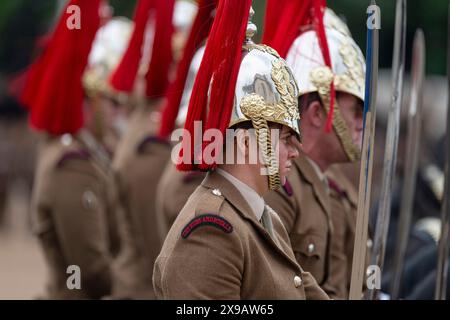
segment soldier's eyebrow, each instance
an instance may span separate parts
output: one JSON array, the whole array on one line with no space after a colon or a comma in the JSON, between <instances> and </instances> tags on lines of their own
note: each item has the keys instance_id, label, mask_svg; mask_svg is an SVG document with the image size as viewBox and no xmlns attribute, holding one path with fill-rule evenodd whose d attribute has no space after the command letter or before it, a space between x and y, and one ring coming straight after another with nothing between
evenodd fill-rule
<instances>
[{"instance_id":1,"label":"soldier's eyebrow","mask_svg":"<svg viewBox=\"0 0 450 320\"><path fill-rule=\"evenodd\" d=\"M294 135L294 133L293 132L289 130L290 131L286 131L281 133L280 137L284 138L288 138Z\"/></svg>"}]
</instances>

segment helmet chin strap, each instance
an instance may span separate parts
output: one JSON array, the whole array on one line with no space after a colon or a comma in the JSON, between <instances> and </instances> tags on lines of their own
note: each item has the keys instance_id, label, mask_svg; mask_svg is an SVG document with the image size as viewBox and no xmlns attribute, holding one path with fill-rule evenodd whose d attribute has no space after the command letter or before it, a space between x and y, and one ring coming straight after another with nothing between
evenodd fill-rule
<instances>
[{"instance_id":1,"label":"helmet chin strap","mask_svg":"<svg viewBox=\"0 0 450 320\"><path fill-rule=\"evenodd\" d=\"M339 106L337 102L335 102L335 105L333 117L333 126L343 149L347 156L349 162L355 162L359 160L361 155L361 151L359 147L353 143L349 129L342 117Z\"/></svg>"},{"instance_id":2,"label":"helmet chin strap","mask_svg":"<svg viewBox=\"0 0 450 320\"><path fill-rule=\"evenodd\" d=\"M336 133L345 152L349 161L352 162L359 161L361 152L360 148L353 143L349 130L341 114L339 105L335 100L334 106L332 123ZM334 76L330 68L325 66L317 68L311 72L311 81L318 90L318 93L321 99L326 112L328 115L330 112L330 85L333 80L334 82Z\"/></svg>"},{"instance_id":3,"label":"helmet chin strap","mask_svg":"<svg viewBox=\"0 0 450 320\"><path fill-rule=\"evenodd\" d=\"M252 118L252 124L255 129L258 143L259 147L262 152L263 160L265 166L268 172L267 173L269 188L271 191L279 189L281 185L281 178L279 172L278 160L275 154L274 148L272 146L270 130L267 122L264 118L260 117Z\"/></svg>"}]
</instances>

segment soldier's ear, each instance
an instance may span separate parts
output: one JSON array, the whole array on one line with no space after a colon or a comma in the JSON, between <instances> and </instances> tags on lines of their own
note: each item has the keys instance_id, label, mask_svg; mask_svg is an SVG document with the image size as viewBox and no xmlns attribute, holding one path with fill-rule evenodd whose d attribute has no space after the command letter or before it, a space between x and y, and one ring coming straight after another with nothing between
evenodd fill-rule
<instances>
[{"instance_id":1,"label":"soldier's ear","mask_svg":"<svg viewBox=\"0 0 450 320\"><path fill-rule=\"evenodd\" d=\"M237 129L236 132L236 139L237 149L238 153L245 156L248 152L249 146L249 138L247 132L247 130L241 129Z\"/></svg>"},{"instance_id":2,"label":"soldier's ear","mask_svg":"<svg viewBox=\"0 0 450 320\"><path fill-rule=\"evenodd\" d=\"M309 122L311 125L317 128L321 128L323 127L325 122L326 122L326 114L323 108L321 103L319 101L315 100L310 103L307 108L304 109L302 113L302 122L305 121Z\"/></svg>"}]
</instances>

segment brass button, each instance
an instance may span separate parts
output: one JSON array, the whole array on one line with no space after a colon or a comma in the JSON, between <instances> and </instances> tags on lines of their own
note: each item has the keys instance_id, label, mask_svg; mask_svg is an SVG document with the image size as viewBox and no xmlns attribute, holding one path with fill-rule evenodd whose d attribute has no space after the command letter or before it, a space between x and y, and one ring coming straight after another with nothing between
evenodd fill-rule
<instances>
[{"instance_id":1,"label":"brass button","mask_svg":"<svg viewBox=\"0 0 450 320\"><path fill-rule=\"evenodd\" d=\"M61 142L64 146L68 146L71 145L73 138L72 140L72 135L70 134L63 134L61 137Z\"/></svg>"},{"instance_id":2,"label":"brass button","mask_svg":"<svg viewBox=\"0 0 450 320\"><path fill-rule=\"evenodd\" d=\"M312 243L310 243L307 248L308 252L309 253L310 253L314 252L315 248L315 245Z\"/></svg>"},{"instance_id":3,"label":"brass button","mask_svg":"<svg viewBox=\"0 0 450 320\"><path fill-rule=\"evenodd\" d=\"M212 193L217 196L221 196L222 195L220 190L218 189L214 189L213 188Z\"/></svg>"},{"instance_id":4,"label":"brass button","mask_svg":"<svg viewBox=\"0 0 450 320\"><path fill-rule=\"evenodd\" d=\"M83 194L82 197L82 201L83 207L87 210L96 210L98 207L98 201L97 197L94 192L90 190L86 190Z\"/></svg>"},{"instance_id":5,"label":"brass button","mask_svg":"<svg viewBox=\"0 0 450 320\"><path fill-rule=\"evenodd\" d=\"M368 239L367 242L367 248L371 249L373 245L373 243L371 239Z\"/></svg>"},{"instance_id":6,"label":"brass button","mask_svg":"<svg viewBox=\"0 0 450 320\"><path fill-rule=\"evenodd\" d=\"M300 287L302 284L302 280L300 276L295 276L294 279L294 284L296 288Z\"/></svg>"}]
</instances>

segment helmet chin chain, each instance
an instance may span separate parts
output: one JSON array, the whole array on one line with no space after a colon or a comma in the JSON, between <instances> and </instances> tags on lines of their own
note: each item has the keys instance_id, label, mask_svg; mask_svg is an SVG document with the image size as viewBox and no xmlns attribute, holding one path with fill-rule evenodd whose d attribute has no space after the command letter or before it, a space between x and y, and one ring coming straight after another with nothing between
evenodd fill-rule
<instances>
[{"instance_id":1,"label":"helmet chin chain","mask_svg":"<svg viewBox=\"0 0 450 320\"><path fill-rule=\"evenodd\" d=\"M271 141L271 136L269 128L266 120L262 117L252 118L252 124L255 129L257 138L258 144L262 152L264 164L268 171L268 178L269 190L276 190L280 188L281 184L281 180L279 172L278 162Z\"/></svg>"},{"instance_id":2,"label":"helmet chin chain","mask_svg":"<svg viewBox=\"0 0 450 320\"><path fill-rule=\"evenodd\" d=\"M359 160L361 155L361 151L359 147L353 143L348 127L342 117L340 111L340 109L337 103L335 103L333 118L333 126L340 141L341 145L346 153L347 157L350 162L355 162ZM329 112L329 110L326 111Z\"/></svg>"},{"instance_id":3,"label":"helmet chin chain","mask_svg":"<svg viewBox=\"0 0 450 320\"><path fill-rule=\"evenodd\" d=\"M361 152L360 148L353 143L349 130L341 114L337 100L334 104L333 121L333 127L347 156L348 160L351 162L359 161ZM327 67L319 67L311 72L311 81L318 90L318 93L324 106L326 113L329 114L330 110L330 92L331 82L334 81L334 76L331 70Z\"/></svg>"}]
</instances>

